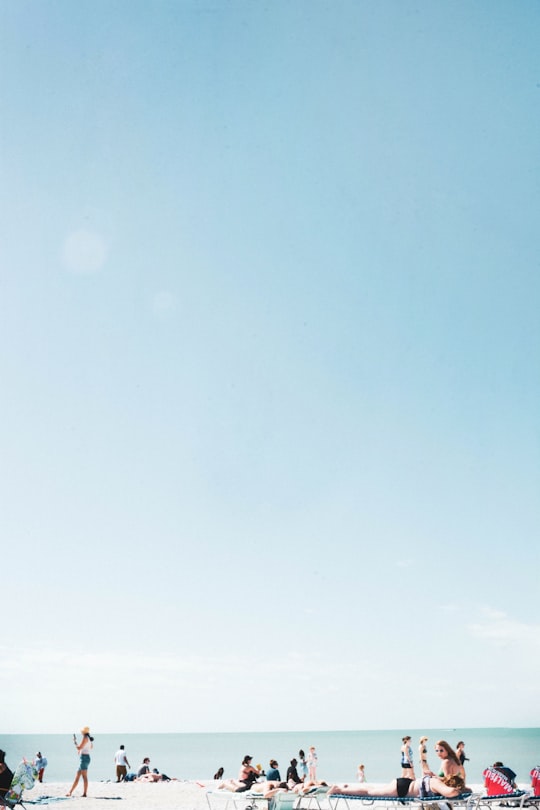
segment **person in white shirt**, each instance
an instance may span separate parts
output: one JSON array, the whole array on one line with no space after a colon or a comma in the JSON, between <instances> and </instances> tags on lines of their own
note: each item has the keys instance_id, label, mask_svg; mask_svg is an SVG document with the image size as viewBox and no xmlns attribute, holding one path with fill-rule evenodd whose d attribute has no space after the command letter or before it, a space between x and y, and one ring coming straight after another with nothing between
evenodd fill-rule
<instances>
[{"instance_id":1,"label":"person in white shirt","mask_svg":"<svg viewBox=\"0 0 540 810\"><path fill-rule=\"evenodd\" d=\"M124 749L124 745L120 745L119 750L115 754L114 759L116 767L116 781L119 782L124 781L127 775L127 770L130 766L127 756Z\"/></svg>"}]
</instances>

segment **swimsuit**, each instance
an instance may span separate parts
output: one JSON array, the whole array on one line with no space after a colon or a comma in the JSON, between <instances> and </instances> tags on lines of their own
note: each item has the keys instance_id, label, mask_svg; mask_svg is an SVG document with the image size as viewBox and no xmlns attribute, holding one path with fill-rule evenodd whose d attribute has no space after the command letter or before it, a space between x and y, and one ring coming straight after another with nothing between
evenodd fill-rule
<instances>
[{"instance_id":1,"label":"swimsuit","mask_svg":"<svg viewBox=\"0 0 540 810\"><path fill-rule=\"evenodd\" d=\"M401 768L412 769L413 767L412 750L410 746L406 748L406 751L403 751L401 755Z\"/></svg>"},{"instance_id":2,"label":"swimsuit","mask_svg":"<svg viewBox=\"0 0 540 810\"><path fill-rule=\"evenodd\" d=\"M397 794L399 798L403 798L407 796L410 786L414 780L407 778L400 777L396 779Z\"/></svg>"},{"instance_id":3,"label":"swimsuit","mask_svg":"<svg viewBox=\"0 0 540 810\"><path fill-rule=\"evenodd\" d=\"M430 777L426 775L422 779L420 783L419 790L419 798L425 798L432 797L439 794L433 794L430 788Z\"/></svg>"}]
</instances>

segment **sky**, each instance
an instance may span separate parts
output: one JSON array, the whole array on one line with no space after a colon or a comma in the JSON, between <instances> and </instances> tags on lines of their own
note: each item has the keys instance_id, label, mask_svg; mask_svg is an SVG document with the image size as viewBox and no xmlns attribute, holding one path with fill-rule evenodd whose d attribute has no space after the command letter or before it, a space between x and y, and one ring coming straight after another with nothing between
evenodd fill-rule
<instances>
[{"instance_id":1,"label":"sky","mask_svg":"<svg viewBox=\"0 0 540 810\"><path fill-rule=\"evenodd\" d=\"M0 0L0 504L3 628L0 644L0 727L5 733L68 732L87 724L98 733L540 726L540 603L538 596L540 509L540 49L540 7L536 0L354 0L144 0Z\"/></svg>"}]
</instances>

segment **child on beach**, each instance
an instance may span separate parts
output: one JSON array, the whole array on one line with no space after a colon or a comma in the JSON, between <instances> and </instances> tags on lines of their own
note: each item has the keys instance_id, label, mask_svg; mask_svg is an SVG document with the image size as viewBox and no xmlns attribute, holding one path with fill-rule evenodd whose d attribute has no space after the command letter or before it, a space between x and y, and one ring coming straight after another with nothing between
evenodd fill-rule
<instances>
[{"instance_id":1,"label":"child on beach","mask_svg":"<svg viewBox=\"0 0 540 810\"><path fill-rule=\"evenodd\" d=\"M304 751L301 748L299 751L298 771L301 781L305 781L308 775L308 768Z\"/></svg>"},{"instance_id":2,"label":"child on beach","mask_svg":"<svg viewBox=\"0 0 540 810\"><path fill-rule=\"evenodd\" d=\"M365 768L364 764L359 764L357 770L357 781L358 783L362 783L366 782L365 769Z\"/></svg>"},{"instance_id":3,"label":"child on beach","mask_svg":"<svg viewBox=\"0 0 540 810\"><path fill-rule=\"evenodd\" d=\"M317 776L316 774L318 757L314 746L310 746L307 759L308 775L308 779L313 782L317 782Z\"/></svg>"}]
</instances>

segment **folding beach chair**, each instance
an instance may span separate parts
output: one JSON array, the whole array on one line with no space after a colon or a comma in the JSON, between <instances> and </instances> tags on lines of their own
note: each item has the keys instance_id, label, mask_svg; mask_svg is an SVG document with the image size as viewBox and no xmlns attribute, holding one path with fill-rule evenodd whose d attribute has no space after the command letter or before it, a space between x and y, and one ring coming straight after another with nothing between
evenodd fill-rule
<instances>
[{"instance_id":1,"label":"folding beach chair","mask_svg":"<svg viewBox=\"0 0 540 810\"><path fill-rule=\"evenodd\" d=\"M37 776L37 772L33 765L24 760L17 766L14 772L10 787L6 793L0 796L0 805L2 805L10 810L18 805L25 807L22 800L22 794L25 789L30 789L34 786Z\"/></svg>"}]
</instances>

